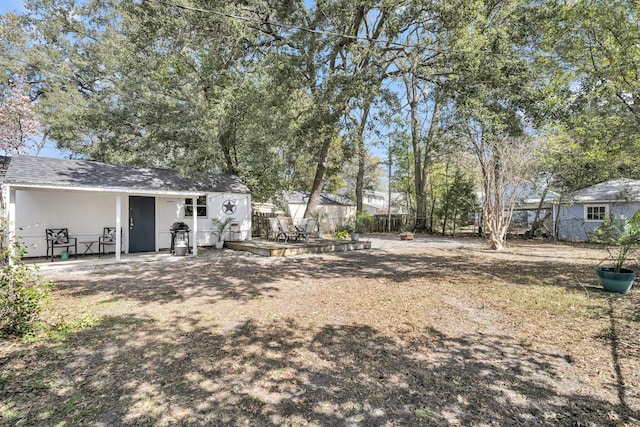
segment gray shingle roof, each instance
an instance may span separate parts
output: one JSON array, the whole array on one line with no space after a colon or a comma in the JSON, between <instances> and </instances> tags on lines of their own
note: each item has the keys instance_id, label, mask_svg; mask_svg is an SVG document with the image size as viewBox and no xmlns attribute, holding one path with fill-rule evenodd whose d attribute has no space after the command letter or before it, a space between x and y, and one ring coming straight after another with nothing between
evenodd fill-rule
<instances>
[{"instance_id":1,"label":"gray shingle roof","mask_svg":"<svg viewBox=\"0 0 640 427\"><path fill-rule=\"evenodd\" d=\"M319 203L319 205L332 205L351 206L355 206L355 204L352 200L345 196L335 194L327 193L321 193ZM291 191L293 192L286 192L284 195L288 203L301 204L307 204L309 199L309 192Z\"/></svg>"},{"instance_id":2,"label":"gray shingle roof","mask_svg":"<svg viewBox=\"0 0 640 427\"><path fill-rule=\"evenodd\" d=\"M568 195L566 200L576 202L599 202L622 201L640 201L640 180L621 178L607 181L579 190Z\"/></svg>"},{"instance_id":3,"label":"gray shingle roof","mask_svg":"<svg viewBox=\"0 0 640 427\"><path fill-rule=\"evenodd\" d=\"M83 189L96 189L117 191L158 193L169 192L218 192L249 193L249 189L240 180L237 176L224 174L213 175L191 178L180 175L178 171L166 169L158 169L106 164L97 162L77 160L36 157L19 155L12 157L3 182L12 185L38 186Z\"/></svg>"}]
</instances>

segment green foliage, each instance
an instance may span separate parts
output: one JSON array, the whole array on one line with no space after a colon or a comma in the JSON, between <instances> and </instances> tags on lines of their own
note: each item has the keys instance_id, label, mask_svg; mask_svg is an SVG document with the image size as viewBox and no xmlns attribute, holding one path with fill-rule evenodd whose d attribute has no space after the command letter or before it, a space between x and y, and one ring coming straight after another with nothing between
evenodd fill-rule
<instances>
[{"instance_id":1,"label":"green foliage","mask_svg":"<svg viewBox=\"0 0 640 427\"><path fill-rule=\"evenodd\" d=\"M327 214L323 211L318 209L312 213L312 219L313 217L316 221L316 230L313 230L318 232L322 231L322 223L327 216Z\"/></svg>"},{"instance_id":2,"label":"green foliage","mask_svg":"<svg viewBox=\"0 0 640 427\"><path fill-rule=\"evenodd\" d=\"M21 261L21 257L24 253L24 249L19 243L13 242L7 243L4 239L0 251L1 266L0 275L0 336L24 336L32 331L46 302L52 283L44 281L37 273L36 267L25 264ZM6 229L6 222L3 221L0 231L4 237Z\"/></svg>"},{"instance_id":3,"label":"green foliage","mask_svg":"<svg viewBox=\"0 0 640 427\"><path fill-rule=\"evenodd\" d=\"M70 320L68 320L65 315L59 314L56 320L46 328L45 332L48 340L53 341L59 341L64 339L73 333L81 330L91 328L99 324L103 321L103 317L90 313L83 313Z\"/></svg>"},{"instance_id":4,"label":"green foliage","mask_svg":"<svg viewBox=\"0 0 640 427\"><path fill-rule=\"evenodd\" d=\"M555 125L549 137L556 140L557 146L553 153L548 153L546 163L555 179L557 188L564 191L571 191L609 179L623 177L640 178L640 168L635 160L640 153L640 110L637 106L639 92L637 75L640 68L640 28L637 24L640 14L640 3L634 1L594 2L579 1L557 4L549 21L545 41L564 66L555 68L559 74L564 75L564 89L554 87L559 108L555 109L552 121Z\"/></svg>"},{"instance_id":5,"label":"green foliage","mask_svg":"<svg viewBox=\"0 0 640 427\"><path fill-rule=\"evenodd\" d=\"M609 259L613 260L614 264L614 272L620 272L629 258L640 245L640 209L632 217L627 220L621 216L613 214L606 218L601 225L594 230L590 237L590 241L606 245L610 255Z\"/></svg>"},{"instance_id":6,"label":"green foliage","mask_svg":"<svg viewBox=\"0 0 640 427\"><path fill-rule=\"evenodd\" d=\"M334 233L334 237L337 239L341 239L343 240L348 239L350 238L350 234L348 230L339 230Z\"/></svg>"},{"instance_id":7,"label":"green foliage","mask_svg":"<svg viewBox=\"0 0 640 427\"><path fill-rule=\"evenodd\" d=\"M448 230L454 235L457 228L468 224L468 214L476 210L478 203L473 179L469 176L464 174L460 169L456 169L450 181L446 182L444 193L442 194L435 213L438 217L437 220L441 226L443 236Z\"/></svg>"},{"instance_id":8,"label":"green foliage","mask_svg":"<svg viewBox=\"0 0 640 427\"><path fill-rule=\"evenodd\" d=\"M213 231L216 234L218 242L223 240L224 233L227 228L236 218L230 217L223 218L225 219L213 218L211 219L212 223Z\"/></svg>"},{"instance_id":9,"label":"green foliage","mask_svg":"<svg viewBox=\"0 0 640 427\"><path fill-rule=\"evenodd\" d=\"M366 211L357 212L353 220L353 231L356 233L364 233L370 225L374 218Z\"/></svg>"}]
</instances>

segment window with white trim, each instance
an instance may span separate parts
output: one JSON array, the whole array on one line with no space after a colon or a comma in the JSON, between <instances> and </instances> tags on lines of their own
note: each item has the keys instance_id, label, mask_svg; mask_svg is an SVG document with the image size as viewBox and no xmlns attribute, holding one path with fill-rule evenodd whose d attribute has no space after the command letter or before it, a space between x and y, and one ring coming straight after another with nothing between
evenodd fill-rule
<instances>
[{"instance_id":1,"label":"window with white trim","mask_svg":"<svg viewBox=\"0 0 640 427\"><path fill-rule=\"evenodd\" d=\"M197 217L207 217L207 196L199 196L196 201ZM185 198L184 215L186 217L193 217L193 210L194 206L193 202L194 198Z\"/></svg>"},{"instance_id":2,"label":"window with white trim","mask_svg":"<svg viewBox=\"0 0 640 427\"><path fill-rule=\"evenodd\" d=\"M608 214L608 205L587 205L584 212L585 216L585 221L604 221Z\"/></svg>"}]
</instances>

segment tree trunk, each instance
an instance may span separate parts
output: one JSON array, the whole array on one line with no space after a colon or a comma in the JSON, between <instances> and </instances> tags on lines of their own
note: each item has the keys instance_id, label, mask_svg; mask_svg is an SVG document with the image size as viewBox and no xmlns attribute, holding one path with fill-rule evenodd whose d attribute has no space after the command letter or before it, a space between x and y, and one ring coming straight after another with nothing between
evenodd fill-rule
<instances>
[{"instance_id":1,"label":"tree trunk","mask_svg":"<svg viewBox=\"0 0 640 427\"><path fill-rule=\"evenodd\" d=\"M457 202L456 205L455 205L452 217L453 225L452 235L455 239L457 231L458 211Z\"/></svg>"},{"instance_id":2,"label":"tree trunk","mask_svg":"<svg viewBox=\"0 0 640 427\"><path fill-rule=\"evenodd\" d=\"M366 164L364 152L364 144L361 139L358 144L359 145L358 152L359 150L358 159L358 170L356 178L356 187L355 191L356 195L356 211L360 214L363 210L363 198L364 178L365 164Z\"/></svg>"},{"instance_id":3,"label":"tree trunk","mask_svg":"<svg viewBox=\"0 0 640 427\"><path fill-rule=\"evenodd\" d=\"M434 148L440 117L441 104L439 94L435 95L433 109L428 131L425 140L423 152L424 157L422 161L423 170L419 172L422 174L421 180L423 187L422 191L425 202L425 212L426 210L426 199L428 183L430 179L430 173Z\"/></svg>"},{"instance_id":4,"label":"tree trunk","mask_svg":"<svg viewBox=\"0 0 640 427\"><path fill-rule=\"evenodd\" d=\"M562 193L557 201L556 206L552 206L552 212L555 212L554 224L554 228L553 233L554 239L556 242L559 238L560 212L560 210L562 205L564 193L563 195Z\"/></svg>"},{"instance_id":5,"label":"tree trunk","mask_svg":"<svg viewBox=\"0 0 640 427\"><path fill-rule=\"evenodd\" d=\"M426 229L427 205L427 193L431 162L431 158L440 115L441 103L438 94L434 97L434 104L428 132L423 143L421 142L420 127L420 115L418 110L419 102L423 96L421 88L419 86L420 81L411 71L408 76L404 79L407 97L407 101L410 108L411 139L414 157L414 179L416 195L416 228L421 229Z\"/></svg>"},{"instance_id":6,"label":"tree trunk","mask_svg":"<svg viewBox=\"0 0 640 427\"><path fill-rule=\"evenodd\" d=\"M331 136L326 136L320 151L319 158L313 183L309 198L304 215L305 218L311 218L313 213L317 209L323 185L324 175L328 166L328 161L331 142Z\"/></svg>"},{"instance_id":7,"label":"tree trunk","mask_svg":"<svg viewBox=\"0 0 640 427\"><path fill-rule=\"evenodd\" d=\"M237 174L236 162L234 162L234 157L232 151L234 146L235 140L235 131L230 128L223 128L219 134L218 139L220 144L224 159L225 168L224 172L231 174Z\"/></svg>"},{"instance_id":8,"label":"tree trunk","mask_svg":"<svg viewBox=\"0 0 640 427\"><path fill-rule=\"evenodd\" d=\"M358 129L357 140L358 148L357 152L358 158L358 169L356 179L356 208L357 212L362 213L363 209L363 195L366 161L366 155L367 153L364 142L364 133L370 110L370 102L366 101L362 111L361 121L357 124L357 120L353 120Z\"/></svg>"}]
</instances>

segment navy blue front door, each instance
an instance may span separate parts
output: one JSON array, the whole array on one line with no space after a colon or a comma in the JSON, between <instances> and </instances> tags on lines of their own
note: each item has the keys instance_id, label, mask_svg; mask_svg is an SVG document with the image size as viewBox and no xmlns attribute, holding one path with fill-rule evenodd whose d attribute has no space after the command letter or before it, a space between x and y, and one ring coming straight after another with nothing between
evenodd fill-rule
<instances>
[{"instance_id":1,"label":"navy blue front door","mask_svg":"<svg viewBox=\"0 0 640 427\"><path fill-rule=\"evenodd\" d=\"M155 251L156 247L155 240L155 198L151 197L129 196L129 252L148 252Z\"/></svg>"}]
</instances>

